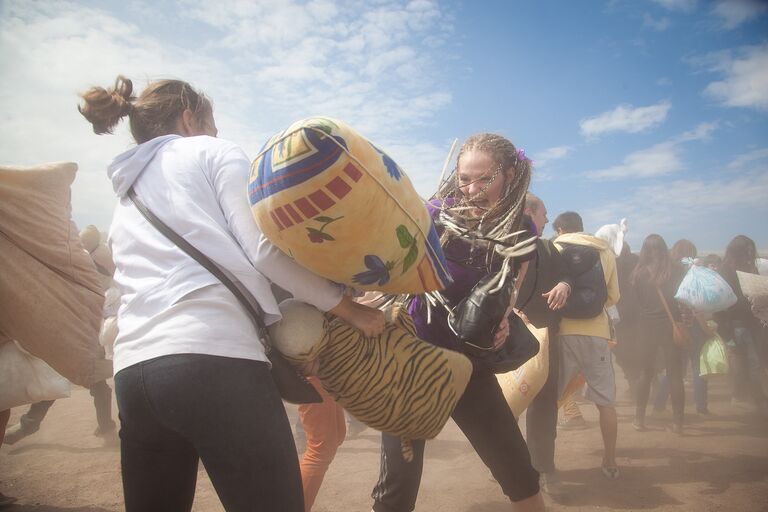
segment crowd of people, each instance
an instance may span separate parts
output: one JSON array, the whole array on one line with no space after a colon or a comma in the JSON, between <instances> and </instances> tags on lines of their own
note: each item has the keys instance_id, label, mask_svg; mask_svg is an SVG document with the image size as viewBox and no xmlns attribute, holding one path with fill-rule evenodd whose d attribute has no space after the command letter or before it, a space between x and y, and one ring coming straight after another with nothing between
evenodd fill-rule
<instances>
[{"instance_id":1,"label":"crowd of people","mask_svg":"<svg viewBox=\"0 0 768 512\"><path fill-rule=\"evenodd\" d=\"M307 446L299 459L286 412L272 377L261 336L228 288L146 221L131 199L133 193L199 250L231 272L258 301L267 325L281 319L272 285L372 336L382 333L386 323L381 310L355 300L334 283L307 270L270 244L254 223L246 193L251 161L237 145L218 138L211 101L184 81L155 81L136 97L131 81L120 76L111 90L95 87L84 93L80 110L97 134L109 133L126 116L137 145L114 159L107 171L119 200L110 230L115 280L121 292L118 334L114 343L114 382L120 420L119 436L125 509L129 511L182 511L192 509L199 460L203 463L225 510L310 511L325 474L346 434L344 413L315 377L310 379L323 401L298 408ZM449 308L433 308L425 297L414 296L406 303L420 340L466 354L473 363L472 377L451 415L516 511L545 510L542 493L561 493L556 468L555 441L558 425L558 403L583 381L584 397L597 407L604 448L601 470L608 480L622 477L616 459L617 435L615 355L637 404L633 427L643 432L651 386L659 373L658 358L661 353L664 373L655 402L661 408L670 396L674 416L669 431L684 435L684 377L690 360L698 413L708 414L706 382L698 376L699 350L712 333L712 319L721 338L729 343L737 371L731 372L735 399L751 398L760 412L768 411L763 382L766 353L765 327L757 320L740 288L736 271L757 273L755 242L742 235L731 240L722 259L708 255L695 262L715 268L739 299L732 307L705 320L674 298L687 269L682 259L699 256L691 241L677 241L670 250L661 235L647 235L637 256L623 240L625 225L589 234L579 214L568 210L555 218L553 239L542 237L549 218L544 201L528 191L533 167L523 151L501 135L483 133L469 137L460 148L455 169L444 179L429 206L453 283L441 292L447 306L457 307L491 276L516 291L495 323L491 339L467 344L452 325ZM549 329L549 376L526 412L526 440L494 374L519 333L512 315L536 327ZM412 439L412 458L406 460L398 437L382 432L380 473L372 493L374 512L406 512L415 510L423 465L425 441ZM33 405L10 436L12 443L34 432L50 403ZM115 430L103 397L111 394L106 384L92 387L102 436ZM497 247L535 239L528 249L505 253ZM686 330L691 341L684 345L675 340L677 326Z\"/></svg>"}]
</instances>

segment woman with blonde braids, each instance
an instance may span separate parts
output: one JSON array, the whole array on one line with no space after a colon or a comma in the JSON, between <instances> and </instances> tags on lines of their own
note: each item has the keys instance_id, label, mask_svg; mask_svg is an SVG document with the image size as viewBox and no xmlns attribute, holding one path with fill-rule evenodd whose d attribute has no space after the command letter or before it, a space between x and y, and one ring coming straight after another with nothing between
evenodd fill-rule
<instances>
[{"instance_id":1,"label":"woman with blonde braids","mask_svg":"<svg viewBox=\"0 0 768 512\"><path fill-rule=\"evenodd\" d=\"M525 198L531 174L531 161L508 140L498 135L484 133L472 136L461 146L455 171L442 185L428 206L441 234L441 242L454 283L441 293L446 308L429 307L425 297L413 297L409 307L419 338L436 345L466 353L464 345L448 325L448 308L458 304L483 277L504 271L505 263L492 240L513 246L522 223ZM544 510L543 502L539 490L539 476L531 464L528 450L514 417L505 400L494 373L483 361L468 354L473 361L474 371L464 394L457 404L452 417L512 502L512 509L516 511ZM407 462L402 458L400 439L383 433L380 477L372 493L374 512L411 512L415 507L423 465L424 441L413 441L413 461ZM494 335L494 348L502 346L510 331L505 316ZM527 264L518 262L514 265L523 273Z\"/></svg>"}]
</instances>

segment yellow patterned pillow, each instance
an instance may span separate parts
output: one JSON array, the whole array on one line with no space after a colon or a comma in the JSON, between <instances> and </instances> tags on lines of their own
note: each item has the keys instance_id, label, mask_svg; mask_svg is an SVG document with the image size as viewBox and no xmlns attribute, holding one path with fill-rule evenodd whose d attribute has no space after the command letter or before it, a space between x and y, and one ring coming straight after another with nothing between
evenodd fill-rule
<instances>
[{"instance_id":1,"label":"yellow patterned pillow","mask_svg":"<svg viewBox=\"0 0 768 512\"><path fill-rule=\"evenodd\" d=\"M259 227L271 242L303 266L328 279L363 290L375 290L390 293L419 293L444 289L451 282L437 234L425 206L402 169L389 157L346 124L329 118L317 117L299 121L270 139L252 164L248 191L253 214Z\"/></svg>"}]
</instances>

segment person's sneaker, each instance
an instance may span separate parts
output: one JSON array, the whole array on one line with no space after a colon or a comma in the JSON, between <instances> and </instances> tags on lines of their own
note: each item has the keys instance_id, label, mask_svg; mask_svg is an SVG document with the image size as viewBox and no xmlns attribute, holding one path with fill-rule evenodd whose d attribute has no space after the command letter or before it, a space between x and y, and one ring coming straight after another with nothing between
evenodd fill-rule
<instances>
[{"instance_id":1,"label":"person's sneaker","mask_svg":"<svg viewBox=\"0 0 768 512\"><path fill-rule=\"evenodd\" d=\"M683 432L683 428L681 424L677 423L673 423L669 425L668 425L666 429L669 432L676 434L680 436L684 435Z\"/></svg>"},{"instance_id":2,"label":"person's sneaker","mask_svg":"<svg viewBox=\"0 0 768 512\"><path fill-rule=\"evenodd\" d=\"M107 427L97 426L93 434L94 436L99 437L105 438L107 437L116 435L117 427L116 423L113 421Z\"/></svg>"},{"instance_id":3,"label":"person's sneaker","mask_svg":"<svg viewBox=\"0 0 768 512\"><path fill-rule=\"evenodd\" d=\"M9 496L7 496L2 493L0 493L0 508L3 508L8 507L17 501L17 498Z\"/></svg>"},{"instance_id":4,"label":"person's sneaker","mask_svg":"<svg viewBox=\"0 0 768 512\"><path fill-rule=\"evenodd\" d=\"M105 446L107 447L116 446L120 446L120 441L116 425L111 428L102 429L101 427L97 427L94 432L94 436L102 438Z\"/></svg>"},{"instance_id":5,"label":"person's sneaker","mask_svg":"<svg viewBox=\"0 0 768 512\"><path fill-rule=\"evenodd\" d=\"M582 416L566 417L564 416L558 419L557 426L559 430L577 430L589 428L586 422Z\"/></svg>"},{"instance_id":6,"label":"person's sneaker","mask_svg":"<svg viewBox=\"0 0 768 512\"><path fill-rule=\"evenodd\" d=\"M615 479L619 478L620 474L619 468L616 466L601 466L601 470L604 476L609 479Z\"/></svg>"},{"instance_id":7,"label":"person's sneaker","mask_svg":"<svg viewBox=\"0 0 768 512\"><path fill-rule=\"evenodd\" d=\"M542 492L554 496L561 496L565 494L565 490L557 471L552 471L550 472L544 472L540 474L540 488Z\"/></svg>"},{"instance_id":8,"label":"person's sneaker","mask_svg":"<svg viewBox=\"0 0 768 512\"><path fill-rule=\"evenodd\" d=\"M644 432L647 430L644 423L638 420L633 420L632 425L632 427L635 431L640 432Z\"/></svg>"},{"instance_id":9,"label":"person's sneaker","mask_svg":"<svg viewBox=\"0 0 768 512\"><path fill-rule=\"evenodd\" d=\"M24 427L19 423L6 430L4 439L3 443L5 444L12 445L24 438L32 434L33 434L39 430L39 425L35 425Z\"/></svg>"}]
</instances>

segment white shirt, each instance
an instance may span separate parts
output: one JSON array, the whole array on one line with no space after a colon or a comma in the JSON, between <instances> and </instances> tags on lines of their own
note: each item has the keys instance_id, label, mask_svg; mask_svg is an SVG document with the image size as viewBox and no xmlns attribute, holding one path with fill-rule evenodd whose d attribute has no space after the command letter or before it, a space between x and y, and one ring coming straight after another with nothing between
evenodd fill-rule
<instances>
[{"instance_id":1,"label":"white shirt","mask_svg":"<svg viewBox=\"0 0 768 512\"><path fill-rule=\"evenodd\" d=\"M243 151L232 143L208 136L186 137L168 135L153 139L120 155L110 164L108 172L120 201L115 211L109 237L116 269L114 278L121 292L114 360L114 373L142 361L169 354L193 353L259 360L267 360L250 318L234 297L216 278L148 223L125 194L132 184L138 197L157 216L199 250L235 275L257 299L265 314L264 322L268 325L280 319L279 309L270 288L269 279L298 298L326 312L341 301L342 287L310 272L273 246L263 235L253 219L247 194L250 163Z\"/></svg>"}]
</instances>

